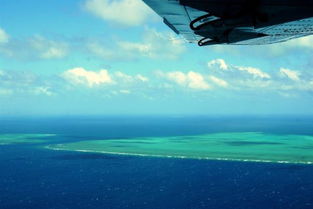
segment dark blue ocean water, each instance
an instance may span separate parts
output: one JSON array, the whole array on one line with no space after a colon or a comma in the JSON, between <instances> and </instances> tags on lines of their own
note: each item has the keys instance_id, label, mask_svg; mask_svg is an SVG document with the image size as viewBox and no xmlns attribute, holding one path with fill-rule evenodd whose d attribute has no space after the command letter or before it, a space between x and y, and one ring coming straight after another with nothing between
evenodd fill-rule
<instances>
[{"instance_id":1,"label":"dark blue ocean water","mask_svg":"<svg viewBox=\"0 0 313 209\"><path fill-rule=\"evenodd\" d=\"M142 157L133 157L59 151L41 149L33 145L9 145L0 147L0 209L104 209L130 208L135 209L198 209L202 208L219 209L313 209L313 165L280 164L174 159L169 159ZM53 117L48 118L0 118L0 133L54 133L59 135L52 139L57 143L67 141L144 136L159 136L190 135L217 132L252 131L261 131L269 133L308 134L313 136L313 118L307 117Z\"/></svg>"}]
</instances>

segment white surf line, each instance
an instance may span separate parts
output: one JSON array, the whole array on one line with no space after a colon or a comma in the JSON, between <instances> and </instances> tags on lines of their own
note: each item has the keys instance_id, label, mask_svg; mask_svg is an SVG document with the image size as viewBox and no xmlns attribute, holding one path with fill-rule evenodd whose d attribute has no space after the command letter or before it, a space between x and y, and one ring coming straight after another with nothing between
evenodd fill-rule
<instances>
[{"instance_id":1,"label":"white surf line","mask_svg":"<svg viewBox=\"0 0 313 209\"><path fill-rule=\"evenodd\" d=\"M206 160L230 161L249 162L269 163L290 164L305 164L309 165L313 164L313 162L309 161L294 161L296 162L290 161L284 161L280 160L276 161L268 160L246 159L225 158L219 158L201 157L189 156L173 155L175 156L170 155L166 155L148 154L136 153L118 152L100 151L90 150L86 150L80 149L72 150L64 148L59 148L47 146L45 147L48 149L60 151L72 151L76 152L95 153L107 154L116 155L131 156L148 157L169 158L187 159Z\"/></svg>"}]
</instances>

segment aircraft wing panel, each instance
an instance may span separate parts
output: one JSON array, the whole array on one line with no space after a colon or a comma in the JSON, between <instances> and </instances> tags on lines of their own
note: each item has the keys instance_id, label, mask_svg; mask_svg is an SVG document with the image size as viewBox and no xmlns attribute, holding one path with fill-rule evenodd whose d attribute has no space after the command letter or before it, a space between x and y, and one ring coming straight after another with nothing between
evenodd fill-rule
<instances>
[{"instance_id":1,"label":"aircraft wing panel","mask_svg":"<svg viewBox=\"0 0 313 209\"><path fill-rule=\"evenodd\" d=\"M165 24L169 26L175 33L180 34L188 41L190 42L194 42L198 41L201 37L195 34L193 30L189 27L189 24L193 18L206 14L205 12L190 8L187 8L183 6L176 0L143 0L147 5L151 7L154 11L162 17Z\"/></svg>"},{"instance_id":2,"label":"aircraft wing panel","mask_svg":"<svg viewBox=\"0 0 313 209\"><path fill-rule=\"evenodd\" d=\"M294 21L293 21L281 24L271 26L257 29L256 31L259 33L269 34L266 36L254 39L249 40L245 40L237 43L237 44L256 45L269 44L287 41L296 38L305 37L303 36L313 35L313 18L308 18L300 20Z\"/></svg>"},{"instance_id":3,"label":"aircraft wing panel","mask_svg":"<svg viewBox=\"0 0 313 209\"><path fill-rule=\"evenodd\" d=\"M219 0L142 0L163 18L164 23L170 27L174 32L181 35L189 42L197 42L201 46L219 44L248 45L255 45L270 44L284 41L313 34L313 0Z\"/></svg>"}]
</instances>

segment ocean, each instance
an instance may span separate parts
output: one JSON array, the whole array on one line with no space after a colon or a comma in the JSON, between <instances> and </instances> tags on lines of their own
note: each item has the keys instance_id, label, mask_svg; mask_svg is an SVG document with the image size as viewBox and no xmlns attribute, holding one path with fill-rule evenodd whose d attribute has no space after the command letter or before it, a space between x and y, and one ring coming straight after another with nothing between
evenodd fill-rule
<instances>
[{"instance_id":1,"label":"ocean","mask_svg":"<svg viewBox=\"0 0 313 209\"><path fill-rule=\"evenodd\" d=\"M153 137L184 136L225 132L261 132L273 134L286 134L313 135L313 117L297 116L217 116L213 117L203 116L94 116L64 116L60 117L9 117L0 119L0 134L56 134L50 141L38 143L0 145L0 209L100 209L185 209L252 209L313 209L313 165L226 161L129 156L51 150L42 148L44 144L73 142L89 140L120 139L139 137Z\"/></svg>"}]
</instances>

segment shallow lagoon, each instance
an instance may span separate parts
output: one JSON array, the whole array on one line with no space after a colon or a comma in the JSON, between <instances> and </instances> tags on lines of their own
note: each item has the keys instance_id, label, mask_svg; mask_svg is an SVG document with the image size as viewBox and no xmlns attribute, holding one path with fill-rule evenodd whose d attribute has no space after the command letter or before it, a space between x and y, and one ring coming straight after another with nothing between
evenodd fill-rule
<instances>
[{"instance_id":1,"label":"shallow lagoon","mask_svg":"<svg viewBox=\"0 0 313 209\"><path fill-rule=\"evenodd\" d=\"M294 163L313 164L313 136L301 135L268 134L259 132L235 132L233 133L217 133L189 136L163 137L146 137L119 139L93 140L87 140L78 142L57 144L46 146L46 148L57 150L61 150L87 152L128 155L149 156L200 159L221 160L244 161L264 162L287 163Z\"/></svg>"},{"instance_id":2,"label":"shallow lagoon","mask_svg":"<svg viewBox=\"0 0 313 209\"><path fill-rule=\"evenodd\" d=\"M0 134L0 145L20 144L32 144L45 142L45 141L48 137L55 136L54 134Z\"/></svg>"}]
</instances>

